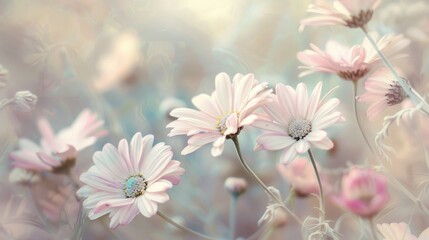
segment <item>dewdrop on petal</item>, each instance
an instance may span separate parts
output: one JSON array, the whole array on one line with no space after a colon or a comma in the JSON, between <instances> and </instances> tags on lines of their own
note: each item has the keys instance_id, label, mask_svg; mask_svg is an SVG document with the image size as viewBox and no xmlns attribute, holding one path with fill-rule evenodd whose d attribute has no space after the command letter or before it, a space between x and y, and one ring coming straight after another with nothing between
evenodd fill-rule
<instances>
[{"instance_id":1,"label":"dewdrop on petal","mask_svg":"<svg viewBox=\"0 0 429 240\"><path fill-rule=\"evenodd\" d=\"M246 180L242 178L230 177L226 179L224 185L225 189L227 189L232 195L237 196L238 196L244 193L247 189L248 185Z\"/></svg>"},{"instance_id":2,"label":"dewdrop on petal","mask_svg":"<svg viewBox=\"0 0 429 240\"><path fill-rule=\"evenodd\" d=\"M22 112L29 112L33 110L36 104L38 99L36 95L35 95L29 91L20 91L16 92L14 97L13 100L13 104L15 109Z\"/></svg>"}]
</instances>

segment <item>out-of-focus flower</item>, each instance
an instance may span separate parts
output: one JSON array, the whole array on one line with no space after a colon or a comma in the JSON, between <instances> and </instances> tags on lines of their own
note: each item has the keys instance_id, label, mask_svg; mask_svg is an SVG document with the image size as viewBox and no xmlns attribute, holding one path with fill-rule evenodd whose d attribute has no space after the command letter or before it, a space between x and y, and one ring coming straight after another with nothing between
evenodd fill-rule
<instances>
[{"instance_id":1,"label":"out-of-focus flower","mask_svg":"<svg viewBox=\"0 0 429 240\"><path fill-rule=\"evenodd\" d=\"M300 68L305 70L298 76L302 77L316 72L331 73L336 74L345 80L353 81L357 81L365 76L369 72L380 66L381 61L377 53L366 38L362 44L351 47L345 46L335 41L329 41L326 46L326 51L322 50L313 44L310 45L313 50L306 50L298 53L297 57L305 66L301 66ZM391 60L405 57L406 55L398 53L402 50L411 42L400 35L395 36L391 35L386 35L377 41L377 44L380 50Z\"/></svg>"},{"instance_id":2,"label":"out-of-focus flower","mask_svg":"<svg viewBox=\"0 0 429 240\"><path fill-rule=\"evenodd\" d=\"M19 140L19 150L10 153L9 157L12 161L12 165L17 168L22 168L31 171L39 172L42 171L51 171L55 172L70 164L74 164L74 159L76 156L76 151L80 151L94 144L98 138L104 136L107 132L102 129L104 122L98 119L97 114L85 108L79 115L71 126L62 130L55 134L48 121L43 118L38 121L39 131L42 137L39 145L30 140L23 138Z\"/></svg>"},{"instance_id":3,"label":"out-of-focus flower","mask_svg":"<svg viewBox=\"0 0 429 240\"><path fill-rule=\"evenodd\" d=\"M332 199L336 204L362 217L370 218L381 210L389 200L389 194L387 188L387 183L386 178L382 175L369 168L362 169L362 168L355 167L349 171L347 175L344 176L341 183L342 185L342 192L338 195L333 195Z\"/></svg>"},{"instance_id":4,"label":"out-of-focus flower","mask_svg":"<svg viewBox=\"0 0 429 240\"><path fill-rule=\"evenodd\" d=\"M161 103L160 108L159 106L160 112L161 114L167 118L170 118L175 119L170 116L170 112L175 109L177 108L181 108L186 106L185 102L179 99L172 97L166 97Z\"/></svg>"},{"instance_id":5,"label":"out-of-focus flower","mask_svg":"<svg viewBox=\"0 0 429 240\"><path fill-rule=\"evenodd\" d=\"M327 97L320 98L322 86L322 82L319 82L309 97L305 83L299 83L296 90L289 86L282 84L276 84L276 95L271 95L272 101L263 107L268 116L264 119L257 120L254 124L254 126L268 131L258 137L255 150L283 150L281 156L281 163L287 163L298 155L307 152L311 145L317 148L326 150L333 148L333 143L328 137L324 129L338 122L344 121L343 114L335 110L341 101L337 98L333 98L325 102L322 101Z\"/></svg>"},{"instance_id":6,"label":"out-of-focus flower","mask_svg":"<svg viewBox=\"0 0 429 240\"><path fill-rule=\"evenodd\" d=\"M276 166L278 171L284 179L286 181L291 185L293 189L297 194L299 196L305 197L311 194L315 194L319 192L317 179L312 166L307 159L298 157L288 164L284 164L280 163Z\"/></svg>"},{"instance_id":7,"label":"out-of-focus flower","mask_svg":"<svg viewBox=\"0 0 429 240\"><path fill-rule=\"evenodd\" d=\"M16 91L13 101L13 107L17 110L23 112L31 112L34 108L36 104L38 99L36 95L35 95L29 91L18 91L17 93Z\"/></svg>"},{"instance_id":8,"label":"out-of-focus flower","mask_svg":"<svg viewBox=\"0 0 429 240\"><path fill-rule=\"evenodd\" d=\"M237 196L238 196L244 193L247 189L247 181L244 179L242 178L230 177L225 180L224 186L232 195Z\"/></svg>"},{"instance_id":9,"label":"out-of-focus flower","mask_svg":"<svg viewBox=\"0 0 429 240\"><path fill-rule=\"evenodd\" d=\"M118 149L110 144L106 144L101 151L96 152L93 157L94 162L94 166L80 176L80 180L86 184L76 192L81 197L86 198L82 205L90 211L88 215L91 220L98 218L108 213L111 218L110 227L115 228L120 225L124 225L129 223L140 213L146 217L151 217L157 213L158 203L164 203L170 199L166 191L180 182L180 176L184 173L184 169L180 167L180 162L172 160L173 153L170 146L160 143L153 146L154 137L150 135L142 137L141 133L136 133L132 139L129 147L127 140L123 139L119 142Z\"/></svg>"},{"instance_id":10,"label":"out-of-focus flower","mask_svg":"<svg viewBox=\"0 0 429 240\"><path fill-rule=\"evenodd\" d=\"M8 70L1 65L0 66L0 88L1 88L5 87L6 83L8 80L9 75Z\"/></svg>"},{"instance_id":11,"label":"out-of-focus flower","mask_svg":"<svg viewBox=\"0 0 429 240\"><path fill-rule=\"evenodd\" d=\"M381 0L338 0L331 3L324 0L319 0L314 4L310 4L308 8L307 12L317 14L316 16L310 17L305 19L301 21L300 31L302 31L305 26L312 26L335 25L341 25L346 26L352 28L358 28L365 27L366 25L371 19L373 15L373 12L377 7L380 4Z\"/></svg>"},{"instance_id":12,"label":"out-of-focus flower","mask_svg":"<svg viewBox=\"0 0 429 240\"><path fill-rule=\"evenodd\" d=\"M32 184L39 181L40 179L40 175L37 173L33 171L29 171L25 169L19 168L13 168L9 175L9 181L12 183L28 184Z\"/></svg>"},{"instance_id":13,"label":"out-of-focus flower","mask_svg":"<svg viewBox=\"0 0 429 240\"><path fill-rule=\"evenodd\" d=\"M389 224L385 223L381 224L377 224L377 227L383 237L383 240L424 240L429 239L429 228L428 228L422 232L420 236L418 238L412 234L411 235L410 228L406 223L402 222L400 223L393 223Z\"/></svg>"},{"instance_id":14,"label":"out-of-focus flower","mask_svg":"<svg viewBox=\"0 0 429 240\"><path fill-rule=\"evenodd\" d=\"M276 201L270 197L269 203L263 215L258 221L258 225L267 224L272 224L275 228L279 228L284 226L287 224L288 220L287 214L283 208ZM267 188L278 198L276 199L282 199L279 190L271 186Z\"/></svg>"},{"instance_id":15,"label":"out-of-focus flower","mask_svg":"<svg viewBox=\"0 0 429 240\"><path fill-rule=\"evenodd\" d=\"M385 109L390 106L396 105L402 103L406 99L407 95L399 84L394 76L389 69L385 68L379 69L366 79L364 85L366 92L361 95L357 97L357 101L364 102L370 105L367 110L367 117L371 120L377 116Z\"/></svg>"},{"instance_id":16,"label":"out-of-focus flower","mask_svg":"<svg viewBox=\"0 0 429 240\"><path fill-rule=\"evenodd\" d=\"M193 152L206 144L213 142L213 146L211 150L212 156L218 156L222 154L225 140L233 137L239 134L243 127L252 124L258 117L253 111L270 101L267 97L272 90L267 88L267 83L260 83L254 78L253 74L248 74L244 76L240 74L236 74L231 82L230 77L225 73L221 73L216 76L215 83L216 90L211 95L201 94L192 99L193 104L199 109L180 108L173 110L170 115L179 118L166 126L172 129L168 136L185 135L190 136L187 147L182 150L182 154L185 155Z\"/></svg>"},{"instance_id":17,"label":"out-of-focus flower","mask_svg":"<svg viewBox=\"0 0 429 240\"><path fill-rule=\"evenodd\" d=\"M94 81L94 85L97 90L103 92L111 89L126 80L132 77L131 75L135 72L138 64L141 59L141 47L140 40L137 33L132 30L125 30L125 31L118 33L114 39L109 49L99 58L97 65L97 75Z\"/></svg>"}]
</instances>

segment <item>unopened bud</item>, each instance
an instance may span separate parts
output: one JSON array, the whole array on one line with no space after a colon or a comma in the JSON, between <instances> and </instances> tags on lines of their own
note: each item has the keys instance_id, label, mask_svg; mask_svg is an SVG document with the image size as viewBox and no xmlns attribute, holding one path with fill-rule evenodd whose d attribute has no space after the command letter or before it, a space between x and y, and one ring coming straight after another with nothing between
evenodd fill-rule
<instances>
[{"instance_id":1,"label":"unopened bud","mask_svg":"<svg viewBox=\"0 0 429 240\"><path fill-rule=\"evenodd\" d=\"M33 110L37 102L38 97L29 91L19 91L15 93L15 95L13 101L15 109L22 112L29 112Z\"/></svg>"},{"instance_id":2,"label":"unopened bud","mask_svg":"<svg viewBox=\"0 0 429 240\"><path fill-rule=\"evenodd\" d=\"M230 177L226 179L224 185L227 190L233 195L238 196L244 193L247 189L247 183L245 179L241 178Z\"/></svg>"}]
</instances>

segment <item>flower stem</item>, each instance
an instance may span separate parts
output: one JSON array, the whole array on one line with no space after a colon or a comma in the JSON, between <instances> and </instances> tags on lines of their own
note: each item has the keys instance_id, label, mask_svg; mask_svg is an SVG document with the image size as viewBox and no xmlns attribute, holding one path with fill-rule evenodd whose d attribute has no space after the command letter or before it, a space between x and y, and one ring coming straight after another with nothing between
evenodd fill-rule
<instances>
[{"instance_id":1,"label":"flower stem","mask_svg":"<svg viewBox=\"0 0 429 240\"><path fill-rule=\"evenodd\" d=\"M361 28L361 29L373 47L377 52L380 57L380 58L389 69L395 77L397 81L408 96L415 105L419 105L422 101L423 105L422 109L428 116L429 112L429 106L426 102L422 96L420 96L418 92L413 89L411 85L398 74L392 65L384 54L379 48L377 44L364 27Z\"/></svg>"},{"instance_id":2,"label":"flower stem","mask_svg":"<svg viewBox=\"0 0 429 240\"><path fill-rule=\"evenodd\" d=\"M0 100L0 111L10 104L15 100L12 99L4 99Z\"/></svg>"},{"instance_id":3,"label":"flower stem","mask_svg":"<svg viewBox=\"0 0 429 240\"><path fill-rule=\"evenodd\" d=\"M375 227L373 220L373 218L369 218L368 221L369 226L372 239L374 240L378 240L376 232Z\"/></svg>"},{"instance_id":4,"label":"flower stem","mask_svg":"<svg viewBox=\"0 0 429 240\"><path fill-rule=\"evenodd\" d=\"M158 211L157 214L159 216L167 222L171 224L179 229L189 233L197 236L202 239L206 239L212 240L216 239L195 231L191 229L176 222L164 214L162 212Z\"/></svg>"},{"instance_id":5,"label":"flower stem","mask_svg":"<svg viewBox=\"0 0 429 240\"><path fill-rule=\"evenodd\" d=\"M231 199L229 217L229 240L234 240L236 223L236 214L238 195L236 194L231 194Z\"/></svg>"},{"instance_id":6,"label":"flower stem","mask_svg":"<svg viewBox=\"0 0 429 240\"><path fill-rule=\"evenodd\" d=\"M324 216L325 210L325 203L324 194L320 177L315 161L314 157L310 148L308 151L308 154L310 158L312 165L316 175L318 183L320 196L321 200L321 209Z\"/></svg>"},{"instance_id":7,"label":"flower stem","mask_svg":"<svg viewBox=\"0 0 429 240\"><path fill-rule=\"evenodd\" d=\"M289 214L301 225L302 225L302 220L301 220L287 207L285 205L282 200L277 198L277 196L273 194L263 182L252 170L248 165L242 156L239 143L237 136L231 138L234 143L239 160L243 167L246 171L259 185L259 186L263 188L265 192L283 208Z\"/></svg>"},{"instance_id":8,"label":"flower stem","mask_svg":"<svg viewBox=\"0 0 429 240\"><path fill-rule=\"evenodd\" d=\"M370 143L369 140L365 134L362 125L360 115L358 110L357 101L356 96L357 98L357 92L358 88L357 83L356 81L353 81L354 96L353 103L354 111L357 122L358 127L367 145L373 154L374 156L375 154L375 152Z\"/></svg>"}]
</instances>

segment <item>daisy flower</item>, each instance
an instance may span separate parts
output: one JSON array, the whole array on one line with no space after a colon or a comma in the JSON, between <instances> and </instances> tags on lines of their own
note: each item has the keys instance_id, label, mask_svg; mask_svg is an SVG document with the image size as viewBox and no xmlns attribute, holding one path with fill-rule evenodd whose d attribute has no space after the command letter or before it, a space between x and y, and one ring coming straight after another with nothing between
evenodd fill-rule
<instances>
[{"instance_id":1,"label":"daisy flower","mask_svg":"<svg viewBox=\"0 0 429 240\"><path fill-rule=\"evenodd\" d=\"M365 81L364 85L366 92L359 96L357 96L357 100L371 105L369 107L367 110L367 117L371 120L377 116L385 109L390 106L396 105L402 103L407 97L407 95L394 76L389 69L385 68L381 68L375 72Z\"/></svg>"},{"instance_id":2,"label":"daisy flower","mask_svg":"<svg viewBox=\"0 0 429 240\"><path fill-rule=\"evenodd\" d=\"M39 145L28 139L23 138L19 140L19 149L10 153L9 157L12 161L12 165L17 168L21 168L26 170L35 172L50 171L57 173L63 172L65 166L70 167L74 165L77 153L78 152L94 144L98 138L104 136L107 132L102 129L104 122L98 118L97 114L85 108L79 115L71 126L66 128L55 134L51 126L47 120L43 118L38 120L38 125L39 131L42 137Z\"/></svg>"},{"instance_id":3,"label":"daisy flower","mask_svg":"<svg viewBox=\"0 0 429 240\"><path fill-rule=\"evenodd\" d=\"M345 46L335 41L328 41L325 52L313 44L310 44L311 50L306 50L298 53L297 57L305 66L299 67L304 70L299 76L302 77L316 72L331 73L335 74L345 80L356 81L366 76L370 71L379 67L382 63L377 53L370 44L367 37L361 45L355 45L352 47ZM379 48L385 55L391 59L396 59L406 57L406 54L397 54L408 45L410 41L401 35L395 36L391 35L387 35L378 40L377 44Z\"/></svg>"},{"instance_id":4,"label":"daisy flower","mask_svg":"<svg viewBox=\"0 0 429 240\"><path fill-rule=\"evenodd\" d=\"M381 224L377 224L377 227L379 231L382 235L383 236L383 240L422 240L429 239L429 228L428 228L422 232L418 238L412 234L411 234L409 225L401 221L401 223L393 223L389 224L385 223Z\"/></svg>"},{"instance_id":5,"label":"daisy flower","mask_svg":"<svg viewBox=\"0 0 429 240\"><path fill-rule=\"evenodd\" d=\"M378 6L381 2L381 0L337 0L332 2L328 2L325 0L319 0L314 4L310 4L306 12L317 14L316 16L309 17L301 21L300 32L307 26L316 26L335 25L339 25L346 26L352 28L363 28L371 19L373 15L373 12Z\"/></svg>"},{"instance_id":6,"label":"daisy flower","mask_svg":"<svg viewBox=\"0 0 429 240\"><path fill-rule=\"evenodd\" d=\"M350 169L349 173L344 176L341 183L342 184L341 193L336 196L332 196L333 201L340 206L362 217L370 218L381 210L389 200L389 194L387 190L387 179L382 175L369 168L365 169L357 168Z\"/></svg>"},{"instance_id":7,"label":"daisy flower","mask_svg":"<svg viewBox=\"0 0 429 240\"><path fill-rule=\"evenodd\" d=\"M254 123L254 126L267 131L258 137L255 150L282 150L281 158L281 162L287 163L298 155L307 152L310 146L325 150L333 148L333 143L328 137L324 129L338 122L344 121L343 114L335 110L340 102L337 98L330 99L325 102L324 100L327 96L320 98L323 83L319 82L309 97L305 83L299 83L296 90L289 86L282 84L276 84L276 95L271 94L272 102L265 105L263 108L268 115L265 119L261 119Z\"/></svg>"},{"instance_id":8,"label":"daisy flower","mask_svg":"<svg viewBox=\"0 0 429 240\"><path fill-rule=\"evenodd\" d=\"M172 111L169 115L179 118L167 125L167 128L172 128L168 136L185 135L189 136L188 145L182 150L182 156L193 152L206 144L213 142L211 153L214 156L219 156L223 151L225 140L233 137L239 134L243 127L251 124L258 118L254 111L261 106L269 102L268 96L272 90L267 88L267 83L260 83L254 78L253 74L248 74L244 76L240 74L236 74L231 82L230 77L225 73L221 73L216 76L215 83L216 90L210 95L204 94L198 95L191 100L198 110L186 108L178 108Z\"/></svg>"},{"instance_id":9,"label":"daisy flower","mask_svg":"<svg viewBox=\"0 0 429 240\"><path fill-rule=\"evenodd\" d=\"M86 172L80 176L80 180L87 185L79 189L77 193L81 198L86 198L83 203L83 207L90 210L87 216L92 220L96 219L106 214L111 217L110 227L115 228L120 225L129 224L139 213L148 218L156 214L158 207L158 203L164 203L170 199L166 191L179 183L180 177L184 172L184 169L180 167L180 162L172 159L173 153L170 146L160 143L153 146L154 137L150 135L142 137L141 133L135 133L129 145L125 139L121 140L117 148L110 144L106 144L101 151L96 152L93 157L94 165Z\"/></svg>"}]
</instances>

